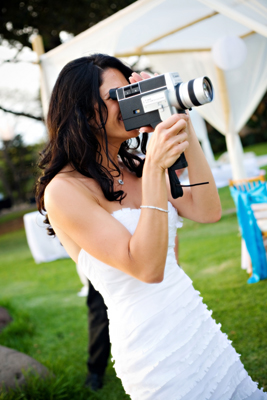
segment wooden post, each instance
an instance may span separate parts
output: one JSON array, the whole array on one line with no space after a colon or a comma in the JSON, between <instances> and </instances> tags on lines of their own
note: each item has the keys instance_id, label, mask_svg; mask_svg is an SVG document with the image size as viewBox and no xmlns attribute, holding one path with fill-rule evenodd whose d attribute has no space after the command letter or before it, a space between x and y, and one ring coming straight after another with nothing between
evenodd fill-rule
<instances>
[{"instance_id":1,"label":"wooden post","mask_svg":"<svg viewBox=\"0 0 267 400\"><path fill-rule=\"evenodd\" d=\"M219 93L222 105L224 117L225 127L226 132L230 131L229 130L230 114L230 107L227 89L224 73L222 69L216 66L216 70L217 80L219 88Z\"/></svg>"},{"instance_id":2,"label":"wooden post","mask_svg":"<svg viewBox=\"0 0 267 400\"><path fill-rule=\"evenodd\" d=\"M42 37L41 35L38 35L34 37L32 41L32 45L33 51L37 53L39 59L40 55L41 55L45 53Z\"/></svg>"},{"instance_id":3,"label":"wooden post","mask_svg":"<svg viewBox=\"0 0 267 400\"><path fill-rule=\"evenodd\" d=\"M45 53L44 47L43 40L41 35L38 35L33 38L32 42L32 46L33 50L37 54L38 58L38 62L40 67L40 84L41 100L42 104L43 114L45 121L48 111L48 106L50 95L45 79L43 72L42 67L40 60L40 56Z\"/></svg>"}]
</instances>

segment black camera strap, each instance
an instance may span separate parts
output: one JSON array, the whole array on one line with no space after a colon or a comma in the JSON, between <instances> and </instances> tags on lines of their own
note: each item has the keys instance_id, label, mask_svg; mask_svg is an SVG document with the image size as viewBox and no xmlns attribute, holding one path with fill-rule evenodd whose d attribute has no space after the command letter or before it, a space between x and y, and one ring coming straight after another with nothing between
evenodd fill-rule
<instances>
[{"instance_id":1,"label":"black camera strap","mask_svg":"<svg viewBox=\"0 0 267 400\"><path fill-rule=\"evenodd\" d=\"M181 155L173 165L169 168L168 167L168 172L170 181L171 191L172 197L175 199L183 196L183 187L190 187L202 185L209 184L209 182L203 182L185 185L181 185L181 184L175 172L175 170L181 169L186 167L189 165L188 164L184 155L184 153L181 154Z\"/></svg>"},{"instance_id":2,"label":"black camera strap","mask_svg":"<svg viewBox=\"0 0 267 400\"><path fill-rule=\"evenodd\" d=\"M202 185L209 184L209 182L201 182L199 183L192 184L186 185L179 185L182 187L189 187Z\"/></svg>"}]
</instances>

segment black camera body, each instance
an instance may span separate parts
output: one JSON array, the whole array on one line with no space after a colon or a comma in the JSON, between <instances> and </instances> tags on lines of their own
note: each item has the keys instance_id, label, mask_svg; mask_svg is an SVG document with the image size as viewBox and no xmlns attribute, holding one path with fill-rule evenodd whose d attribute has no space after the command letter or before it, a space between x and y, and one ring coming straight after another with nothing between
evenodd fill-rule
<instances>
[{"instance_id":1,"label":"black camera body","mask_svg":"<svg viewBox=\"0 0 267 400\"><path fill-rule=\"evenodd\" d=\"M118 100L125 128L128 131L139 128L143 126L151 125L152 126L164 120L173 113L167 97L168 86L166 80L165 75L162 75L151 78L117 89L117 100Z\"/></svg>"},{"instance_id":2,"label":"black camera body","mask_svg":"<svg viewBox=\"0 0 267 400\"><path fill-rule=\"evenodd\" d=\"M213 100L213 90L211 82L208 77L197 78L183 83L178 73L167 73L137 82L120 88L110 90L110 97L119 102L120 109L125 128L128 132L146 126L151 126L154 128L161 122L176 113L185 113L185 109L190 109L194 106L199 106ZM183 153L173 166L168 169L170 178L171 190L173 198L181 197L183 193L180 183L175 173L176 169L184 168L188 165Z\"/></svg>"}]
</instances>

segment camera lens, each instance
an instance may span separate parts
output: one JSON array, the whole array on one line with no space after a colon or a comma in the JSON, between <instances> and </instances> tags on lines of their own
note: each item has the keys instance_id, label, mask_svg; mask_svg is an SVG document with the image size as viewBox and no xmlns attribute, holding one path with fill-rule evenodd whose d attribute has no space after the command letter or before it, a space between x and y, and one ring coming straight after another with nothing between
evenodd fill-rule
<instances>
[{"instance_id":1,"label":"camera lens","mask_svg":"<svg viewBox=\"0 0 267 400\"><path fill-rule=\"evenodd\" d=\"M172 94L170 97L170 101L172 105L178 109L189 109L194 106L199 106L211 102L213 98L213 90L211 82L208 77L200 77L183 83L179 83L175 88L176 99L174 101Z\"/></svg>"},{"instance_id":2,"label":"camera lens","mask_svg":"<svg viewBox=\"0 0 267 400\"><path fill-rule=\"evenodd\" d=\"M212 99L212 89L207 79L205 77L203 80L203 90L204 94L210 102Z\"/></svg>"}]
</instances>

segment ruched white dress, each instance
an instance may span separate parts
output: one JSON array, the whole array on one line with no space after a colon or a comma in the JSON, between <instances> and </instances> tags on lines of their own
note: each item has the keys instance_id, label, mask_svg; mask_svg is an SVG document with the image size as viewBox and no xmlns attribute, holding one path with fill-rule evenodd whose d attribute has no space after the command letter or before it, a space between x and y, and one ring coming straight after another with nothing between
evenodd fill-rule
<instances>
[{"instance_id":1,"label":"ruched white dress","mask_svg":"<svg viewBox=\"0 0 267 400\"><path fill-rule=\"evenodd\" d=\"M177 264L174 251L176 228L182 225L173 206L169 202L169 246L165 269L164 280L158 284L150 284L144 283L96 259L82 249L79 255L79 265L97 290L101 293L108 308L110 327L111 352L115 363L114 365L117 375L121 380L125 390L133 400L230 400L252 400L267 399L267 394L258 389L256 383L252 381L227 337L220 329L220 324L216 324L198 292L193 288L191 280ZM125 208L112 214L120 222L133 234L136 228L141 210Z\"/></svg>"}]
</instances>

